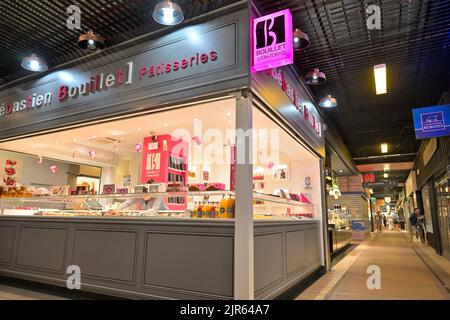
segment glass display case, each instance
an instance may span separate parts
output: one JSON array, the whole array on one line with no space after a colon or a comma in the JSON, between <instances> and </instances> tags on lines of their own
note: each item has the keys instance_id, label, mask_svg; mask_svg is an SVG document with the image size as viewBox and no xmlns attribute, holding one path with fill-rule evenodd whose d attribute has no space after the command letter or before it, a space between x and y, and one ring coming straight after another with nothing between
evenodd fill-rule
<instances>
[{"instance_id":1,"label":"glass display case","mask_svg":"<svg viewBox=\"0 0 450 320\"><path fill-rule=\"evenodd\" d=\"M233 219L235 215L235 193L231 191L181 191L177 192L154 192L131 194L76 195L50 195L36 196L26 193L15 196L0 196L0 214L4 216L35 216L68 217L165 217L191 219ZM290 199L286 199L275 196L254 193L254 219L296 220L312 218L313 205ZM187 210L173 210L163 206L163 199L180 197L187 198Z\"/></svg>"},{"instance_id":2,"label":"glass display case","mask_svg":"<svg viewBox=\"0 0 450 320\"><path fill-rule=\"evenodd\" d=\"M332 254L337 252L341 249L345 247L351 240L352 234L351 225L351 221L352 217L348 207L343 206L339 204L335 204L334 208L328 210L328 223L330 243L330 249Z\"/></svg>"}]
</instances>

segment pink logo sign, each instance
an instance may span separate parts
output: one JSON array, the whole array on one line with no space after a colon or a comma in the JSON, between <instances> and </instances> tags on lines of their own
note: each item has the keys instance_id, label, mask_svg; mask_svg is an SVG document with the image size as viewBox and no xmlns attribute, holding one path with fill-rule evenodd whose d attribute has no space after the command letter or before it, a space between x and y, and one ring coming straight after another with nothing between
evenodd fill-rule
<instances>
[{"instance_id":1,"label":"pink logo sign","mask_svg":"<svg viewBox=\"0 0 450 320\"><path fill-rule=\"evenodd\" d=\"M252 72L255 72L290 64L293 64L293 48L292 25L292 16L290 11L288 9L258 18L253 20L252 42Z\"/></svg>"}]
</instances>

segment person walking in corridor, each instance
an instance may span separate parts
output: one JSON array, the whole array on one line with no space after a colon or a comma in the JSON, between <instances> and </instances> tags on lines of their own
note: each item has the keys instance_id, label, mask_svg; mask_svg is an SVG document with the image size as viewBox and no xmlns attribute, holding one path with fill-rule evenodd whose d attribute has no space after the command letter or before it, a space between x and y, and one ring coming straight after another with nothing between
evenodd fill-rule
<instances>
[{"instance_id":1,"label":"person walking in corridor","mask_svg":"<svg viewBox=\"0 0 450 320\"><path fill-rule=\"evenodd\" d=\"M383 218L380 212L381 211L377 211L377 212L374 219L375 219L375 223L377 232L381 233L382 232Z\"/></svg>"},{"instance_id":2,"label":"person walking in corridor","mask_svg":"<svg viewBox=\"0 0 450 320\"><path fill-rule=\"evenodd\" d=\"M399 228L399 215L395 212L393 212L392 215L393 222L394 226L394 230L396 231L400 231Z\"/></svg>"},{"instance_id":3,"label":"person walking in corridor","mask_svg":"<svg viewBox=\"0 0 450 320\"><path fill-rule=\"evenodd\" d=\"M393 214L389 214L387 218L389 227L389 229L391 232L394 228L394 221Z\"/></svg>"},{"instance_id":4,"label":"person walking in corridor","mask_svg":"<svg viewBox=\"0 0 450 320\"><path fill-rule=\"evenodd\" d=\"M424 244L425 242L425 217L421 210L417 208L415 211L416 211L417 217L416 230L417 228L417 235L420 239L421 243Z\"/></svg>"},{"instance_id":5,"label":"person walking in corridor","mask_svg":"<svg viewBox=\"0 0 450 320\"><path fill-rule=\"evenodd\" d=\"M416 240L418 237L418 235L416 227L417 223L417 209L418 211L417 207L410 216L409 219L410 224L410 228L411 242L413 239L414 233L416 236Z\"/></svg>"}]
</instances>

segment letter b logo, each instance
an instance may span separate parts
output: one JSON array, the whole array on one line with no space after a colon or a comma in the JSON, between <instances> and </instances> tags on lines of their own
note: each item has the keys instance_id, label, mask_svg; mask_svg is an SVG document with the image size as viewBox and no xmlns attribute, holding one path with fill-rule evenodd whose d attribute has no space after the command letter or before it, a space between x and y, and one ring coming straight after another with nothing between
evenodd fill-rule
<instances>
[{"instance_id":1,"label":"letter b logo","mask_svg":"<svg viewBox=\"0 0 450 320\"><path fill-rule=\"evenodd\" d=\"M258 22L256 26L256 49L259 49L285 42L285 17L283 14L282 16L278 16L274 18L269 18L265 20Z\"/></svg>"}]
</instances>

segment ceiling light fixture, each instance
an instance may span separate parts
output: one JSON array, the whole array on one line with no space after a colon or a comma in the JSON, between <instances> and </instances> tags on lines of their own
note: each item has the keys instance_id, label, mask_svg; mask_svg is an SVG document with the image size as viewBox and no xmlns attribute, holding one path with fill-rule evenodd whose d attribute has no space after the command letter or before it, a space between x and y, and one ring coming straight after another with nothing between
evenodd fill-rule
<instances>
[{"instance_id":1,"label":"ceiling light fixture","mask_svg":"<svg viewBox=\"0 0 450 320\"><path fill-rule=\"evenodd\" d=\"M326 108L333 108L337 106L337 100L330 95L329 95L326 97L321 99L319 103L319 106Z\"/></svg>"},{"instance_id":2,"label":"ceiling light fixture","mask_svg":"<svg viewBox=\"0 0 450 320\"><path fill-rule=\"evenodd\" d=\"M309 85L317 85L322 84L326 82L326 77L324 73L319 70L320 69L315 68L307 73L305 77L305 82Z\"/></svg>"},{"instance_id":3,"label":"ceiling light fixture","mask_svg":"<svg viewBox=\"0 0 450 320\"><path fill-rule=\"evenodd\" d=\"M383 143L382 145L381 143L381 152L384 153L388 153L388 145L387 143Z\"/></svg>"},{"instance_id":4,"label":"ceiling light fixture","mask_svg":"<svg viewBox=\"0 0 450 320\"><path fill-rule=\"evenodd\" d=\"M376 88L376 93L377 95L386 94L387 92L387 83L386 68L386 64L379 64L381 65L376 65L372 68L374 68L374 72Z\"/></svg>"},{"instance_id":5,"label":"ceiling light fixture","mask_svg":"<svg viewBox=\"0 0 450 320\"><path fill-rule=\"evenodd\" d=\"M102 37L93 33L92 31L88 31L88 32L79 36L77 44L81 49L86 50L90 52L94 52L98 49L102 50L106 47L105 43L105 39Z\"/></svg>"},{"instance_id":6,"label":"ceiling light fixture","mask_svg":"<svg viewBox=\"0 0 450 320\"><path fill-rule=\"evenodd\" d=\"M21 63L21 67L27 70L35 72L39 72L46 71L48 70L48 66L46 61L34 54L31 55L23 58Z\"/></svg>"},{"instance_id":7,"label":"ceiling light fixture","mask_svg":"<svg viewBox=\"0 0 450 320\"><path fill-rule=\"evenodd\" d=\"M297 28L296 28L293 33L293 46L295 51L298 51L306 49L310 45L310 41L308 36L307 34L302 32Z\"/></svg>"},{"instance_id":8,"label":"ceiling light fixture","mask_svg":"<svg viewBox=\"0 0 450 320\"><path fill-rule=\"evenodd\" d=\"M179 5L170 1L162 1L155 6L153 13L153 19L160 24L165 25L175 25L180 23L184 20L184 16L182 11Z\"/></svg>"}]
</instances>

